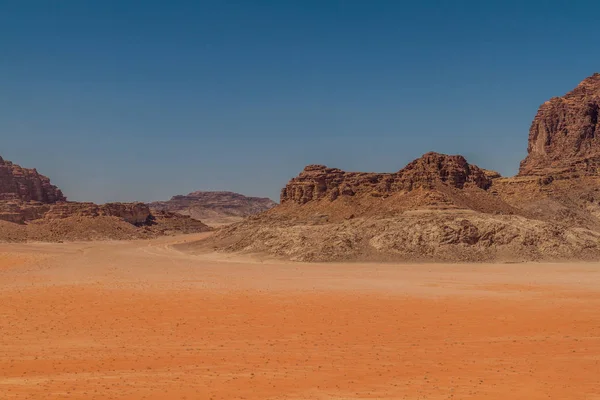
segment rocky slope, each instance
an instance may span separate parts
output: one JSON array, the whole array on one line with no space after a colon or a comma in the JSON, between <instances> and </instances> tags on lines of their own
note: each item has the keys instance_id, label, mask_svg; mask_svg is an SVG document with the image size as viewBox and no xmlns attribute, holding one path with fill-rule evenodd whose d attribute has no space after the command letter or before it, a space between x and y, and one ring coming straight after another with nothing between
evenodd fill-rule
<instances>
[{"instance_id":1,"label":"rocky slope","mask_svg":"<svg viewBox=\"0 0 600 400\"><path fill-rule=\"evenodd\" d=\"M196 244L197 251L216 248L224 251L260 253L301 261L483 261L520 261L546 259L592 258L600 253L600 245L589 251L581 251L600 237L600 233L589 231L581 233L575 229L564 230L560 223L533 219L534 212L522 209L504 199L493 186L499 175L470 164L462 156L450 156L434 153L427 153L396 173L382 174L348 173L335 169L310 166L290 182L282 192L281 205L265 213L221 230L208 240Z\"/></svg>"},{"instance_id":2,"label":"rocky slope","mask_svg":"<svg viewBox=\"0 0 600 400\"><path fill-rule=\"evenodd\" d=\"M392 261L519 261L542 260L600 260L600 172L595 166L600 157L600 144L597 139L600 74L595 74L585 80L574 90L563 97L553 99L541 106L531 126L527 158L522 161L518 177L506 178L468 163L463 157L429 153L412 162L396 173L356 173L315 165L308 166L282 190L281 205L265 213L219 231L209 239L190 246L191 251L219 250L229 252L247 252L304 261L381 260Z\"/></svg>"},{"instance_id":3,"label":"rocky slope","mask_svg":"<svg viewBox=\"0 0 600 400\"><path fill-rule=\"evenodd\" d=\"M268 198L248 197L237 193L229 192L208 192L198 191L185 195L179 195L172 197L169 201L155 202L149 204L151 209L159 211L168 211L177 213L183 215L188 215L194 219L201 220L210 225L221 225L240 221L248 216L257 214L265 211L277 205L278 204Z\"/></svg>"},{"instance_id":4,"label":"rocky slope","mask_svg":"<svg viewBox=\"0 0 600 400\"><path fill-rule=\"evenodd\" d=\"M46 241L75 240L121 239L147 238L167 234L201 232L211 229L200 221L184 216L166 212L152 213L145 203L111 203L100 205L92 203L67 202L60 189L50 183L48 178L40 174L34 169L26 169L0 158L0 241L23 241L27 240Z\"/></svg>"},{"instance_id":5,"label":"rocky slope","mask_svg":"<svg viewBox=\"0 0 600 400\"><path fill-rule=\"evenodd\" d=\"M551 260L556 261L579 260L598 260L600 256L600 232L561 225L515 215L497 215L473 212L468 210L440 211L425 211L413 210L389 217L362 217L336 222L324 222L292 220L283 215L271 214L252 217L247 221L224 228L206 240L185 246L186 251L202 253L208 251L232 252L258 254L262 256L310 262L369 261L398 262L517 262Z\"/></svg>"}]
</instances>

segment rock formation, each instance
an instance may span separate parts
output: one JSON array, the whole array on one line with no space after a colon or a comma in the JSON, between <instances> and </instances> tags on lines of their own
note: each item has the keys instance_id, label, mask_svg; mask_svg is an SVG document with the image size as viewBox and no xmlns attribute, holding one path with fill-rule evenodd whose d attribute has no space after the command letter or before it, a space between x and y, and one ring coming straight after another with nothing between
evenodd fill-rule
<instances>
[{"instance_id":1,"label":"rock formation","mask_svg":"<svg viewBox=\"0 0 600 400\"><path fill-rule=\"evenodd\" d=\"M529 134L528 149L528 157L521 162L519 175L550 175L558 173L573 172L588 174L598 174L600 167L600 74L596 73L583 81L573 90L562 97L556 97L544 103L539 109L532 123Z\"/></svg>"},{"instance_id":2,"label":"rock formation","mask_svg":"<svg viewBox=\"0 0 600 400\"><path fill-rule=\"evenodd\" d=\"M600 101L600 74L593 74L564 97L552 99L541 106L531 125L527 158L522 161L518 176L506 178L468 163L463 157L428 153L395 173L366 173L348 172L319 165L309 165L281 191L281 205L265 213L221 230L207 240L188 246L188 250L218 249L222 251L256 253L302 261L378 260L389 261L510 261L547 260L600 260L600 127L598 118Z\"/></svg>"},{"instance_id":3,"label":"rock formation","mask_svg":"<svg viewBox=\"0 0 600 400\"><path fill-rule=\"evenodd\" d=\"M454 188L463 189L467 184L486 190L491 184L491 180L487 175L485 171L476 166L470 164L460 155L453 156L430 152L415 160L396 173L374 173L346 172L339 169L318 165L308 165L299 176L291 180L281 192L281 203L292 202L300 204L323 199L335 200L341 196L354 196L358 194L368 194L375 197L383 197L400 192L409 192L416 189L434 189L437 183L442 183Z\"/></svg>"},{"instance_id":4,"label":"rock formation","mask_svg":"<svg viewBox=\"0 0 600 400\"><path fill-rule=\"evenodd\" d=\"M75 216L84 217L96 217L100 216L117 217L124 221L136 226L141 226L146 225L150 222L151 213L149 207L145 204L140 202L136 203L109 203L101 205L97 205L92 203L66 202L51 206L44 215L44 219L61 219Z\"/></svg>"},{"instance_id":5,"label":"rock formation","mask_svg":"<svg viewBox=\"0 0 600 400\"><path fill-rule=\"evenodd\" d=\"M0 156L0 200L37 201L43 203L53 203L66 200L61 191L55 186L51 184L49 178L39 174L36 169L28 169L4 160Z\"/></svg>"},{"instance_id":6,"label":"rock formation","mask_svg":"<svg viewBox=\"0 0 600 400\"><path fill-rule=\"evenodd\" d=\"M256 253L302 261L377 260L392 261L450 261L600 260L600 74L594 74L563 97L552 99L541 106L531 125L527 155L516 177L504 178L497 173L469 164L462 156L427 153L394 173L347 172L319 165L309 165L282 189L280 206L267 199L257 199L226 192L197 192L148 205L138 203L97 205L90 203L68 203L58 189L34 170L26 170L0 159L0 220L0 231L6 240L45 240L149 237L177 232L198 232L209 228L191 217L221 218L218 224L249 216L242 221L223 228L206 240L187 246L190 251L224 251Z\"/></svg>"},{"instance_id":7,"label":"rock formation","mask_svg":"<svg viewBox=\"0 0 600 400\"><path fill-rule=\"evenodd\" d=\"M268 198L248 197L237 193L229 192L209 192L197 191L186 195L179 195L172 197L169 201L155 202L149 204L152 210L174 212L183 215L188 215L193 218L209 224L219 225L228 223L237 222L248 216L257 214L265 211L277 205L278 204Z\"/></svg>"},{"instance_id":8,"label":"rock formation","mask_svg":"<svg viewBox=\"0 0 600 400\"><path fill-rule=\"evenodd\" d=\"M149 206L143 203L111 203L100 205L92 203L67 202L61 191L55 186L51 184L48 178L40 174L34 169L26 169L0 158L0 241L40 240L45 241L70 240L121 239L146 238L165 234L203 232L211 229L208 226L189 217L168 212L151 213Z\"/></svg>"}]
</instances>

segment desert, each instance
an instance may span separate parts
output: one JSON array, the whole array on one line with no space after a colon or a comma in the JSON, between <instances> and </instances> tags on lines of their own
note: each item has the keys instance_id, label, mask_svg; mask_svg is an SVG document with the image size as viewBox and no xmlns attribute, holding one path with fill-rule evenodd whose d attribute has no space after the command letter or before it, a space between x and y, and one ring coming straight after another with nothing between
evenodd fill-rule
<instances>
[{"instance_id":1,"label":"desert","mask_svg":"<svg viewBox=\"0 0 600 400\"><path fill-rule=\"evenodd\" d=\"M350 172L311 164L282 189L280 203L229 192L195 192L163 202L98 204L68 201L62 191L37 171L0 159L0 391L3 399L426 399L594 399L600 391L600 323L600 216L598 161L600 151L595 141L600 90L600 74L593 74L565 96L543 104L530 127L529 154L513 178L471 164L462 156L428 152L395 173Z\"/></svg>"},{"instance_id":2,"label":"desert","mask_svg":"<svg viewBox=\"0 0 600 400\"><path fill-rule=\"evenodd\" d=\"M3 399L382 399L456 398L461 399L594 399L600 390L597 377L600 366L600 335L597 310L600 306L600 263L453 264L315 263L285 262L219 254L193 255L179 248L210 233L202 233L180 238L169 237L147 240L99 242L0 244L0 390Z\"/></svg>"},{"instance_id":3,"label":"desert","mask_svg":"<svg viewBox=\"0 0 600 400\"><path fill-rule=\"evenodd\" d=\"M0 391L3 399L443 399L595 399L600 391L600 323L600 210L597 132L600 97L600 74L591 75L565 96L543 103L531 126L527 158L521 162L518 176L508 178L469 163L463 156L428 152L395 173L350 172L311 164L282 189L279 203L229 192L194 192L165 202L100 204L68 201L62 191L37 171L0 158Z\"/></svg>"},{"instance_id":4,"label":"desert","mask_svg":"<svg viewBox=\"0 0 600 400\"><path fill-rule=\"evenodd\" d=\"M0 2L0 342L0 400L600 400L600 83L598 41L600 2L412 1L29 1Z\"/></svg>"}]
</instances>

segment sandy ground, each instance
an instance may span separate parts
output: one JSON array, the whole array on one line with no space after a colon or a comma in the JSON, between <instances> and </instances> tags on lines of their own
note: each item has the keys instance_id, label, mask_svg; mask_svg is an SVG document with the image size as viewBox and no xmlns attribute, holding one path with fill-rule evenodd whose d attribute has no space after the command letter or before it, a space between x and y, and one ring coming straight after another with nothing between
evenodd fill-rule
<instances>
[{"instance_id":1,"label":"sandy ground","mask_svg":"<svg viewBox=\"0 0 600 400\"><path fill-rule=\"evenodd\" d=\"M587 399L600 399L600 264L415 265L300 264L188 255L171 247L173 238L149 241L66 244L0 245L0 399Z\"/></svg>"}]
</instances>

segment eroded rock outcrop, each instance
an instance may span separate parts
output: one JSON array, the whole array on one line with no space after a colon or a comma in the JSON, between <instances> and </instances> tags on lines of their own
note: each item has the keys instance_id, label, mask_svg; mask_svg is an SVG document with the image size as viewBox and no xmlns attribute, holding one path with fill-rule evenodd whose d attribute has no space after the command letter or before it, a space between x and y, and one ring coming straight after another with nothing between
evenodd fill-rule
<instances>
[{"instance_id":1,"label":"eroded rock outcrop","mask_svg":"<svg viewBox=\"0 0 600 400\"><path fill-rule=\"evenodd\" d=\"M169 212L159 212L153 215L148 205L141 203L110 203L99 205L92 203L68 202L58 187L51 184L48 178L40 174L34 169L26 169L0 158L0 241L24 241L28 240L45 241L123 239L148 238L167 234L203 232L212 229L200 221L194 220L189 217Z\"/></svg>"},{"instance_id":2,"label":"eroded rock outcrop","mask_svg":"<svg viewBox=\"0 0 600 400\"><path fill-rule=\"evenodd\" d=\"M10 201L0 201L0 220L12 222L21 224L41 219L50 220L63 219L71 217L97 217L101 216L112 217L116 217L126 222L136 226L147 225L151 214L149 207L143 203L110 203L99 205L88 202L59 202L52 204L45 204L40 202Z\"/></svg>"},{"instance_id":3,"label":"eroded rock outcrop","mask_svg":"<svg viewBox=\"0 0 600 400\"><path fill-rule=\"evenodd\" d=\"M292 202L300 204L323 199L335 200L341 196L353 196L357 194L369 194L375 197L387 196L399 192L409 192L416 189L434 189L436 184L441 183L457 189L463 189L467 184L484 190L491 186L492 178L499 174L487 171L468 163L465 158L459 155L448 155L430 152L415 160L396 173L375 173L347 172L334 168L328 168L322 165L309 165L302 171L298 177L292 179L281 192L281 203Z\"/></svg>"},{"instance_id":4,"label":"eroded rock outcrop","mask_svg":"<svg viewBox=\"0 0 600 400\"><path fill-rule=\"evenodd\" d=\"M130 224L138 226L147 225L151 215L149 207L145 204L140 202L136 203L108 203L101 205L92 203L65 202L51 206L42 218L49 219L62 219L75 216L84 217L96 217L100 216L117 217Z\"/></svg>"},{"instance_id":5,"label":"eroded rock outcrop","mask_svg":"<svg viewBox=\"0 0 600 400\"><path fill-rule=\"evenodd\" d=\"M529 134L528 147L528 156L521 162L519 175L546 175L570 173L591 174L598 174L600 170L600 74L596 73L583 81L573 90L562 97L555 97L544 103L539 109L532 123Z\"/></svg>"},{"instance_id":6,"label":"eroded rock outcrop","mask_svg":"<svg viewBox=\"0 0 600 400\"><path fill-rule=\"evenodd\" d=\"M36 201L43 203L53 203L61 201L67 201L60 189L50 183L50 179L38 173L36 169L28 169L4 160L0 156L0 200Z\"/></svg>"}]
</instances>

